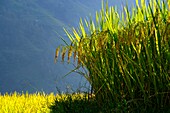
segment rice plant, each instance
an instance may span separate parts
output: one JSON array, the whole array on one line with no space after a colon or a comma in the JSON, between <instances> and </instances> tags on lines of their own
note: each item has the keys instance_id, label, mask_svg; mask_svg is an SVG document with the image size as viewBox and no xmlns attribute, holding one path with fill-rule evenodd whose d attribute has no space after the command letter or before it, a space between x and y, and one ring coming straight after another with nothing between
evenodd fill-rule
<instances>
[{"instance_id":1,"label":"rice plant","mask_svg":"<svg viewBox=\"0 0 170 113\"><path fill-rule=\"evenodd\" d=\"M128 8L128 5L124 7L124 11L120 14L118 12L114 7L109 7L103 3L102 8L99 12L96 12L96 19L94 22L92 19L86 20L80 20L80 24L78 29L73 28L72 32L69 32L65 29L67 35L71 42L71 44L66 44L66 46L61 46L57 48L56 53L56 60L58 57L59 51L61 53L63 61L66 56L69 64L72 53L74 60L78 67L83 67L88 70L88 74L82 74L89 82L95 95L95 98L99 106L103 107L104 106L108 107L112 112L120 112L120 110L131 112L145 112L152 107L152 112L159 110L167 110L168 106L170 106L170 1L168 0L165 1L161 0L150 0L149 2L144 0L136 1L136 6L131 9Z\"/></svg>"}]
</instances>

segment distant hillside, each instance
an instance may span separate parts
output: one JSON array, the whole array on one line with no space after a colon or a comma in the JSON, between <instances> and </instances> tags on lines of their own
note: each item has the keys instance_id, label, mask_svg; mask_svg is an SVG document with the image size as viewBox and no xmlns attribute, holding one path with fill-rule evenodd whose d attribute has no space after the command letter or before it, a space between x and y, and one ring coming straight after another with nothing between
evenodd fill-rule
<instances>
[{"instance_id":1,"label":"distant hillside","mask_svg":"<svg viewBox=\"0 0 170 113\"><path fill-rule=\"evenodd\" d=\"M71 66L67 66L59 63L55 64L53 61L55 52L55 48L59 45L63 43L57 34L57 33L64 37L63 27L69 28L73 26L77 26L79 21L79 17L88 17L90 13L95 15L95 11L100 9L101 5L101 0L87 0L85 1L79 0L20 0L0 0L0 93L6 92L17 91L24 91L29 90L29 92L34 92L38 90L43 90L47 92L55 91L56 86L64 90L66 84L70 84L74 87L78 87L78 83L74 81L80 81L80 77L75 76L67 77L62 81L60 77L67 73L71 68ZM113 2L117 5L119 3Z\"/></svg>"},{"instance_id":2,"label":"distant hillside","mask_svg":"<svg viewBox=\"0 0 170 113\"><path fill-rule=\"evenodd\" d=\"M55 32L56 31L60 35L64 36L63 27L73 26L78 24L79 18L88 15L90 11L94 11L92 7L90 8L86 5L82 4L79 0L71 1L73 0L50 0L46 1L38 0L1 0L0 3L0 78L0 92L13 91L29 90L31 92L42 89L48 92L54 91L57 84L61 89L65 88L64 83L67 84L67 77L65 82L60 81L58 83L54 82L69 71L69 70L60 63L54 64L53 60L56 47L63 42ZM74 80L70 83L74 83L73 86L75 85Z\"/></svg>"}]
</instances>

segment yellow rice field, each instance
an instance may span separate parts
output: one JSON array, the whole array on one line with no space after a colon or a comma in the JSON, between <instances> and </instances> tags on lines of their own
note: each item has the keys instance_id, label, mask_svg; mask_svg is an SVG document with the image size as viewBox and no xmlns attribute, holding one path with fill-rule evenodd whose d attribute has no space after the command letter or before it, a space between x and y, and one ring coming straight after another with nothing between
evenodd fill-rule
<instances>
[{"instance_id":1,"label":"yellow rice field","mask_svg":"<svg viewBox=\"0 0 170 113\"><path fill-rule=\"evenodd\" d=\"M56 97L58 96L53 94L53 93L46 95L45 93L41 93L29 94L28 93L24 94L20 94L16 92L12 94L8 94L2 95L0 93L0 113L49 113L50 111L50 109L48 107L54 102Z\"/></svg>"}]
</instances>

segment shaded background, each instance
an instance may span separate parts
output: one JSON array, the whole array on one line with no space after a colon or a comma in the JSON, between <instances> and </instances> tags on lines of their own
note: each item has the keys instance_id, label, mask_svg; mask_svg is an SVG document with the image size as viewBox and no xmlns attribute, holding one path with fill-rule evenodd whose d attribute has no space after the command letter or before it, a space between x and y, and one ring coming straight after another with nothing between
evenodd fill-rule
<instances>
[{"instance_id":1,"label":"shaded background","mask_svg":"<svg viewBox=\"0 0 170 113\"><path fill-rule=\"evenodd\" d=\"M71 74L63 78L64 75L74 68L71 64L64 63L59 62L54 65L55 48L63 43L63 41L58 37L62 36L65 40L69 41L64 32L63 31L63 27L69 29L72 27L77 27L79 22L79 17L86 18L90 15L95 15L95 11L99 11L101 7L101 0L0 0L0 93L2 94L6 92L10 93L15 91L19 92L23 92L27 91L31 93L38 91L43 91L47 93L53 92L57 92L56 87L62 92L66 92L68 89L72 88L74 91L82 86L86 85L86 80L82 77L74 73ZM125 0L109 0L109 5L116 5L119 9L122 3L126 3ZM130 5L134 4L136 0L127 0Z\"/></svg>"}]
</instances>

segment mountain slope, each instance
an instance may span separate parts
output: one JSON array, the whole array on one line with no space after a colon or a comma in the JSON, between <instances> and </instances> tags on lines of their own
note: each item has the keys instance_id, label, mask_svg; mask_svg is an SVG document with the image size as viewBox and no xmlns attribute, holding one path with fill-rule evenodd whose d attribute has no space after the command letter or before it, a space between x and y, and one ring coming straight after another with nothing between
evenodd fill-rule
<instances>
[{"instance_id":1,"label":"mountain slope","mask_svg":"<svg viewBox=\"0 0 170 113\"><path fill-rule=\"evenodd\" d=\"M79 17L87 17L90 13L94 15L96 10L99 10L101 6L101 0L88 0L84 1L80 0L33 0L1 0L0 3L0 92L2 93L6 92L19 91L17 92L26 91L33 92L41 90L48 92L56 91L56 86L59 87L62 91L65 90L67 84L69 84L74 88L78 87L81 77L77 76L73 74L63 79L62 80L62 76L68 72L73 68L71 65L67 66L60 63L54 64L54 60L55 48L59 45L63 43L62 41L56 33L56 32L65 38L65 34L63 31L63 27L69 28L73 26L77 26L79 21ZM119 2L113 2L117 4Z\"/></svg>"},{"instance_id":2,"label":"mountain slope","mask_svg":"<svg viewBox=\"0 0 170 113\"><path fill-rule=\"evenodd\" d=\"M67 27L66 24L70 23L75 20L78 20L78 16L76 18L75 15L80 15L76 12L72 12L73 16L68 19L67 14L65 7L67 6L58 7L58 2L61 2L61 4L65 4L64 1L59 1L53 0L43 3L38 0L34 1L32 0L28 1L22 0L4 0L0 2L0 63L0 92L4 92L19 91L23 90L24 91L28 90L31 92L42 89L48 92L54 91L57 83L55 83L56 79L63 75L67 72L61 64L57 64L55 65L53 61L55 49L58 45L62 43L61 39L57 39L57 35L54 31L58 32L60 35L64 34L62 27ZM76 3L66 2L70 5L75 6L71 11L78 11L83 12L84 8L78 9L79 8ZM57 9L55 13L52 12L52 9ZM60 85L62 86L57 86L62 88L64 86ZM62 14L64 10L64 15Z\"/></svg>"}]
</instances>

